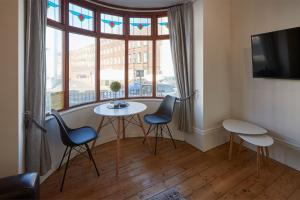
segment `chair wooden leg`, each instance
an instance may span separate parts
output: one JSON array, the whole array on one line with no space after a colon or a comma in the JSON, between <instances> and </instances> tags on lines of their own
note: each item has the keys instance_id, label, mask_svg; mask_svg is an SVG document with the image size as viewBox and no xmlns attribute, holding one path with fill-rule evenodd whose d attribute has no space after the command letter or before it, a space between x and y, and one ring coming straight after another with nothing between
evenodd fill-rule
<instances>
[{"instance_id":1,"label":"chair wooden leg","mask_svg":"<svg viewBox=\"0 0 300 200\"><path fill-rule=\"evenodd\" d=\"M67 161L65 168L65 169L62 181L60 189L60 192L62 192L64 184L65 178L67 171L69 163L70 157L72 150L72 146L71 149L70 149Z\"/></svg>"},{"instance_id":2,"label":"chair wooden leg","mask_svg":"<svg viewBox=\"0 0 300 200\"><path fill-rule=\"evenodd\" d=\"M156 134L155 138L156 136L155 141L155 148L154 155L156 155L157 147L158 133L158 125L156 125Z\"/></svg>"},{"instance_id":3,"label":"chair wooden leg","mask_svg":"<svg viewBox=\"0 0 300 200\"><path fill-rule=\"evenodd\" d=\"M230 133L230 137L229 146L230 144L229 149L229 160L233 159L232 158L233 143L234 137L233 133Z\"/></svg>"},{"instance_id":4,"label":"chair wooden leg","mask_svg":"<svg viewBox=\"0 0 300 200\"><path fill-rule=\"evenodd\" d=\"M258 178L260 174L260 148L261 147L257 146L257 174Z\"/></svg>"},{"instance_id":5,"label":"chair wooden leg","mask_svg":"<svg viewBox=\"0 0 300 200\"><path fill-rule=\"evenodd\" d=\"M97 168L96 164L90 150L88 145L86 143L85 146L89 155L89 156L93 163L96 170L98 177L99 175L100 177L99 172Z\"/></svg>"},{"instance_id":6,"label":"chair wooden leg","mask_svg":"<svg viewBox=\"0 0 300 200\"><path fill-rule=\"evenodd\" d=\"M176 145L171 133L169 128L167 124L166 125L167 129L170 137L172 141L174 147L176 150Z\"/></svg>"},{"instance_id":7,"label":"chair wooden leg","mask_svg":"<svg viewBox=\"0 0 300 200\"><path fill-rule=\"evenodd\" d=\"M65 157L67 151L69 147L67 145L63 155L58 168L57 171L59 171L61 167L63 161Z\"/></svg>"}]
</instances>

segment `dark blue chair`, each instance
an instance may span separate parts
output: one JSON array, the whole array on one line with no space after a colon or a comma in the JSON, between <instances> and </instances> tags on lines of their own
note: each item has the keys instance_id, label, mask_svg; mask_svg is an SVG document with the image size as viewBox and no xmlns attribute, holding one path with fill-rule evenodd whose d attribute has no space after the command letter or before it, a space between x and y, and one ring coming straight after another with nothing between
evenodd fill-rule
<instances>
[{"instance_id":1,"label":"dark blue chair","mask_svg":"<svg viewBox=\"0 0 300 200\"><path fill-rule=\"evenodd\" d=\"M62 193L65 178L69 163L71 153L73 149L77 151L79 151L75 148L78 147L82 148L87 151L90 160L92 160L98 176L99 176L99 172L97 168L96 164L89 148L88 143L97 139L97 134L95 130L93 128L89 127L82 127L74 129L69 128L65 123L60 115L56 110L52 110L51 115L55 117L59 126L60 130L60 136L63 143L66 147L58 169L59 170L65 157L68 155L67 161L62 181L60 190ZM68 153L67 152L70 147L70 149Z\"/></svg>"},{"instance_id":2,"label":"dark blue chair","mask_svg":"<svg viewBox=\"0 0 300 200\"><path fill-rule=\"evenodd\" d=\"M176 146L168 125L172 120L173 113L175 104L177 98L169 95L167 95L164 99L156 112L152 114L146 114L144 117L145 124L146 123L150 125L146 135L149 135L152 131L156 129L155 136L155 149L154 154L156 155L157 144L158 136L158 129L160 126L160 134L162 138L163 132L163 131L166 127L167 131L167 132L171 139L175 149L176 149ZM144 141L145 143L145 138Z\"/></svg>"}]
</instances>

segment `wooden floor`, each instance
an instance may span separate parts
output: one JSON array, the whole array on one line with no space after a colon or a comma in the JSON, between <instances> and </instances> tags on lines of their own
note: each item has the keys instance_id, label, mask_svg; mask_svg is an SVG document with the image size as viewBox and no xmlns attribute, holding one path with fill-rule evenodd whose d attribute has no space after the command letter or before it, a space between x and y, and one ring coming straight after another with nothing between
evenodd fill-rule
<instances>
[{"instance_id":1,"label":"wooden floor","mask_svg":"<svg viewBox=\"0 0 300 200\"><path fill-rule=\"evenodd\" d=\"M264 164L260 178L256 177L256 165L255 152L244 149L238 159L235 153L232 162L227 159L228 144L223 145L205 153L200 152L191 146L183 142L176 142L177 146L176 151L172 146L171 141L164 139L159 141L158 155L156 156L149 154L147 146L142 144L142 138L123 139L120 146L122 151L119 177L115 176L115 166L114 162L115 154L115 142L108 143L97 147L93 154L101 174L98 178L91 162L81 155L73 159L66 178L64 190L61 194L59 191L59 186L63 174L63 170L56 172L47 179L41 186L41 198L56 199L146 199L171 188L175 188L187 199L237 199L241 200L248 199L291 199L296 200L300 199L300 173L297 171L274 161L270 161L268 165ZM236 146L234 152L238 151Z\"/></svg>"}]
</instances>

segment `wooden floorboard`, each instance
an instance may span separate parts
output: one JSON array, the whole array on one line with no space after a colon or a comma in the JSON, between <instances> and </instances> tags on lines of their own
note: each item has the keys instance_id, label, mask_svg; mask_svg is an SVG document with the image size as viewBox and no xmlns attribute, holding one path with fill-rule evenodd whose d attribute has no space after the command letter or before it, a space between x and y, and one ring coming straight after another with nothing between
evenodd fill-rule
<instances>
[{"instance_id":1,"label":"wooden floorboard","mask_svg":"<svg viewBox=\"0 0 300 200\"><path fill-rule=\"evenodd\" d=\"M174 149L170 140L166 139L159 139L158 155L155 156L149 153L147 146L142 144L142 138L130 138L121 141L121 156L119 176L115 177L115 142L106 143L97 147L93 151L94 158L100 171L100 177L97 177L94 169L92 163L81 155L76 157L70 162L70 166L66 178L63 192L59 192L60 183L63 173L64 165L61 170L54 173L41 185L41 199L128 199L132 200L145 199L149 198L171 188L175 188L179 192L187 199L260 199L300 199L300 173L297 171L272 160L263 165L260 178L256 176L256 153L250 150L245 149L238 158L235 153L232 161L228 161L228 144L223 145L204 153L183 142L176 141L177 149ZM152 145L155 141L151 139Z\"/></svg>"}]
</instances>

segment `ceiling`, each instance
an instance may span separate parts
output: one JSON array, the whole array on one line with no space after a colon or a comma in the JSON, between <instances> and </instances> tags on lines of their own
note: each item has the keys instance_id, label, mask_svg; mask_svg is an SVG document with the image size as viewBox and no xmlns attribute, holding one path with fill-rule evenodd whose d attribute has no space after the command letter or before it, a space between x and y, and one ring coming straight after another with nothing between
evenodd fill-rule
<instances>
[{"instance_id":1,"label":"ceiling","mask_svg":"<svg viewBox=\"0 0 300 200\"><path fill-rule=\"evenodd\" d=\"M109 3L109 4L121 6L133 8L158 8L167 7L178 4L183 3L188 1L190 0L93 0L95 1Z\"/></svg>"}]
</instances>

